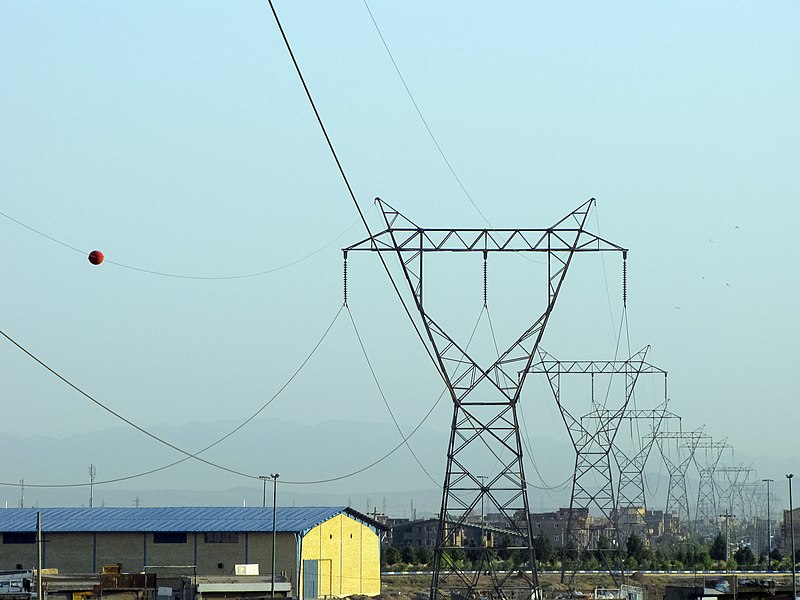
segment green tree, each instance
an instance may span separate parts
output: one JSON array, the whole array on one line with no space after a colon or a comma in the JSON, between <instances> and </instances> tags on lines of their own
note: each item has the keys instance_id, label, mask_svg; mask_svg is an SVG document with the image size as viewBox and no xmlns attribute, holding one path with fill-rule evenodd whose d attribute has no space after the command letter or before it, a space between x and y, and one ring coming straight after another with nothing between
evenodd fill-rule
<instances>
[{"instance_id":1,"label":"green tree","mask_svg":"<svg viewBox=\"0 0 800 600\"><path fill-rule=\"evenodd\" d=\"M532 543L535 556L538 563L549 563L552 561L554 553L554 549L549 537L545 534L539 533L532 539Z\"/></svg>"},{"instance_id":2,"label":"green tree","mask_svg":"<svg viewBox=\"0 0 800 600\"><path fill-rule=\"evenodd\" d=\"M629 558L633 558L636 564L635 566L640 564L648 558L648 551L641 537L631 532L626 542L626 550Z\"/></svg>"},{"instance_id":3,"label":"green tree","mask_svg":"<svg viewBox=\"0 0 800 600\"><path fill-rule=\"evenodd\" d=\"M411 545L407 545L402 548L401 553L401 559L403 563L412 564L416 563L416 554L414 550Z\"/></svg>"},{"instance_id":4,"label":"green tree","mask_svg":"<svg viewBox=\"0 0 800 600\"><path fill-rule=\"evenodd\" d=\"M417 563L421 565L426 565L430 563L433 557L432 551L428 548L424 546L420 546L416 551Z\"/></svg>"},{"instance_id":5,"label":"green tree","mask_svg":"<svg viewBox=\"0 0 800 600\"><path fill-rule=\"evenodd\" d=\"M749 546L740 546L734 553L733 557L738 565L751 565L755 563L755 558L754 554Z\"/></svg>"},{"instance_id":6,"label":"green tree","mask_svg":"<svg viewBox=\"0 0 800 600\"><path fill-rule=\"evenodd\" d=\"M510 541L509 535L503 534L500 540L499 544L497 548L497 555L501 560L506 561L510 558L511 552L508 548Z\"/></svg>"},{"instance_id":7,"label":"green tree","mask_svg":"<svg viewBox=\"0 0 800 600\"><path fill-rule=\"evenodd\" d=\"M709 549L710 557L715 560L725 560L726 556L726 550L727 542L725 537L722 533L718 533L714 539Z\"/></svg>"},{"instance_id":8,"label":"green tree","mask_svg":"<svg viewBox=\"0 0 800 600\"><path fill-rule=\"evenodd\" d=\"M401 558L401 554L398 548L391 546L386 549L384 553L384 564L389 565L394 565L398 563Z\"/></svg>"}]
</instances>

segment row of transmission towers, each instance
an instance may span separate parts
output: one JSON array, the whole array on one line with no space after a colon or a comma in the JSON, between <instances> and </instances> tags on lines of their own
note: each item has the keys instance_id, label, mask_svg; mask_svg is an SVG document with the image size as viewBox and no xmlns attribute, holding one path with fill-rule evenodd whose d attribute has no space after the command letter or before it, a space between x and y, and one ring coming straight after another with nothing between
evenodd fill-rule
<instances>
[{"instance_id":1,"label":"row of transmission towers","mask_svg":"<svg viewBox=\"0 0 800 600\"><path fill-rule=\"evenodd\" d=\"M542 340L574 258L585 253L620 253L623 260L623 315L627 296L626 265L627 249L586 230L594 199L588 201L548 228L534 229L462 229L421 227L380 199L375 199L383 219L383 228L343 250L346 276L349 253L376 252L443 382L453 406L430 591L430 599L470 600L486 595L500 599L532 599L540 596L526 474L518 410L528 376L545 377L575 451L575 458L562 577L567 578L569 567L568 547L576 557L603 539L604 559L613 577L615 556L630 535L648 537L645 465L657 447L669 475L664 514L668 516L671 533L707 535L718 528L720 508L756 514L758 501L745 492L752 479L743 471L718 466L728 442L713 441L702 429L683 431L680 417L669 410L666 371L647 362L648 346L622 360L558 360L543 349ZM443 273L454 278L453 271L430 268L433 256L469 256L473 253L483 258L484 306L487 310L486 273L489 256L530 255L529 264L545 265L543 297L530 318L521 324L509 346L472 348L472 336L458 336L458 327L444 326L444 317L461 314L454 305L464 300L460 281L449 286L450 296L438 315L429 298L429 279ZM479 507L497 516L493 523L496 532L502 532L508 560L499 568L488 542L470 550L475 559L467 569L459 558L462 549L460 533ZM635 392L638 381L649 378L664 388L654 406L640 406ZM692 464L697 468L700 482L692 519L686 476ZM488 477L483 469L487 459L498 465ZM625 424L631 432L625 444L619 435ZM583 381L577 394L570 382ZM589 513L598 526L587 528ZM510 296L522 293L516 289L503 292ZM534 300L526 296L528 309ZM515 283L526 281L521 274Z\"/></svg>"}]
</instances>

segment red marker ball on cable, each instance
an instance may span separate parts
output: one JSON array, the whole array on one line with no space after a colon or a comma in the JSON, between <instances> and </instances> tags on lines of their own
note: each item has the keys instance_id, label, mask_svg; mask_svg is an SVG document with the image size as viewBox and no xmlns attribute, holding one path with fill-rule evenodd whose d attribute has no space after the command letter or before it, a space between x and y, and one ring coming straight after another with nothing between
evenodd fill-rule
<instances>
[{"instance_id":1,"label":"red marker ball on cable","mask_svg":"<svg viewBox=\"0 0 800 600\"><path fill-rule=\"evenodd\" d=\"M104 259L104 255L101 251L97 250L93 250L93 251L89 253L88 258L89 262L94 265L98 265L102 263Z\"/></svg>"}]
</instances>

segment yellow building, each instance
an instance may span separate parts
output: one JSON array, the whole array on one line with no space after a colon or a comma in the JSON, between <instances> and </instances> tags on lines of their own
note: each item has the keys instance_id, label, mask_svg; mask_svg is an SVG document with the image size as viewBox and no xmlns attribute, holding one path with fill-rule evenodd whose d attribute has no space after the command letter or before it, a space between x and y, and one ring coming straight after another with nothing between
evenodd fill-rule
<instances>
[{"instance_id":1,"label":"yellow building","mask_svg":"<svg viewBox=\"0 0 800 600\"><path fill-rule=\"evenodd\" d=\"M278 507L275 512L275 539L273 544L273 509L257 507L105 508L0 509L0 570L26 569L35 567L37 559L36 528L37 511L41 514L43 541L42 559L44 568L56 568L61 573L97 573L106 565L119 565L124 573L157 572L160 579L169 577L234 575L240 565L256 565L261 576L272 575L272 548L275 547L275 588L287 588L285 594L301 598L340 597L357 594L374 596L380 594L380 524L350 508L338 507Z\"/></svg>"}]
</instances>

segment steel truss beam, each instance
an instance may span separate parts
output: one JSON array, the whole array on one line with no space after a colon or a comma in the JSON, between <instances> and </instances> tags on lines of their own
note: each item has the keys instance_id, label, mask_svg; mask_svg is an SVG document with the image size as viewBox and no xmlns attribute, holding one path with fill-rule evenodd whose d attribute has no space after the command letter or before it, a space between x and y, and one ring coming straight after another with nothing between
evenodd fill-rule
<instances>
[{"instance_id":1,"label":"steel truss beam","mask_svg":"<svg viewBox=\"0 0 800 600\"><path fill-rule=\"evenodd\" d=\"M701 428L692 432L674 431L660 431L656 436L660 452L668 471L669 480L665 510L665 518L675 514L678 523L668 533L679 534L686 534L690 532L691 525L686 477L687 470L694 459L694 452L702 439L712 440Z\"/></svg>"},{"instance_id":2,"label":"steel truss beam","mask_svg":"<svg viewBox=\"0 0 800 600\"><path fill-rule=\"evenodd\" d=\"M590 543L590 533L576 526L575 512L582 510L588 513L593 508L599 511L606 524L604 533L610 542L612 554L617 555L620 547L616 518L616 508L610 455L620 422L625 414L639 376L644 373L655 374L665 374L662 370L644 361L649 345L625 361L558 361L541 349L538 350L539 359L529 368L529 372L546 374L552 391L573 445L576 455L564 558L562 565L562 583L575 578L577 564L570 569L567 558L568 546L573 546L575 550L587 551ZM561 375L585 374L591 376L591 412L578 418L566 407L561 392ZM622 405L615 409L608 410L604 403L598 403L594 395L594 377L599 374L609 375L622 374L625 378L625 391ZM619 572L613 565L614 558L601 554L613 579L618 582Z\"/></svg>"},{"instance_id":3,"label":"steel truss beam","mask_svg":"<svg viewBox=\"0 0 800 600\"><path fill-rule=\"evenodd\" d=\"M489 588L498 599L518 598L527 600L540 593L533 549L529 506L517 412L517 406L524 381L574 255L583 252L621 252L625 258L627 250L584 230L594 199L590 200L547 229L423 229L380 199L376 199L386 225L385 229L343 250L345 258L353 251L388 252L396 255L420 316L426 337L453 402L451 429L430 592L430 598L467 599ZM547 303L544 311L491 365L481 365L468 352L465 345L452 338L427 310L424 301L424 257L431 252L482 252L485 260L488 253L523 252L545 253L547 261ZM459 537L461 527L482 503L501 516L504 529L509 531L508 547L515 567L496 571L487 546L475 548L470 551L477 559L470 570L464 570L456 556L463 551ZM498 473L487 478L481 476L487 457L500 464ZM519 572L526 579L524 584L513 584L511 577ZM480 581L483 574L489 577L490 585Z\"/></svg>"}]
</instances>

